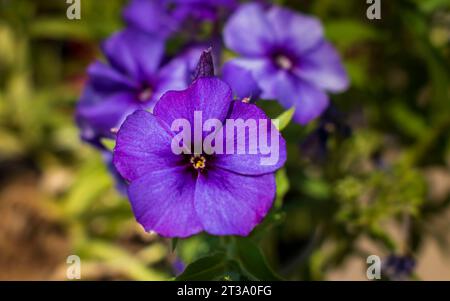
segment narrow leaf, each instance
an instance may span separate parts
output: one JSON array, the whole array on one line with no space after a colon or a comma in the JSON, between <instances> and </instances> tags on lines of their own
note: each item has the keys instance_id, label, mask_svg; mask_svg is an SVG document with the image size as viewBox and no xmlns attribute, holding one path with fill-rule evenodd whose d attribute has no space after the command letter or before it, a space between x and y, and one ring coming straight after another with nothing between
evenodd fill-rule
<instances>
[{"instance_id":1,"label":"narrow leaf","mask_svg":"<svg viewBox=\"0 0 450 301\"><path fill-rule=\"evenodd\" d=\"M179 240L178 238L174 238L173 240L172 238L172 252L173 252L175 251Z\"/></svg>"},{"instance_id":2,"label":"narrow leaf","mask_svg":"<svg viewBox=\"0 0 450 301\"><path fill-rule=\"evenodd\" d=\"M284 197L288 191L290 186L288 176L287 178L286 169L284 168L276 172L276 195L275 208L280 208Z\"/></svg>"},{"instance_id":3,"label":"narrow leaf","mask_svg":"<svg viewBox=\"0 0 450 301\"><path fill-rule=\"evenodd\" d=\"M281 278L275 274L268 264L263 254L259 248L251 239L247 238L236 238L236 244L238 257L243 270L246 271L253 280L268 280L274 281L281 280Z\"/></svg>"},{"instance_id":4,"label":"narrow leaf","mask_svg":"<svg viewBox=\"0 0 450 301\"><path fill-rule=\"evenodd\" d=\"M225 253L217 253L214 255L208 256L201 258L194 262L188 265L183 273L175 279L179 281L194 280L211 280L216 279L224 275L226 268Z\"/></svg>"},{"instance_id":5,"label":"narrow leaf","mask_svg":"<svg viewBox=\"0 0 450 301\"><path fill-rule=\"evenodd\" d=\"M115 147L116 143L116 140L105 138L101 139L101 141L102 145L108 149L108 150L113 151Z\"/></svg>"},{"instance_id":6,"label":"narrow leaf","mask_svg":"<svg viewBox=\"0 0 450 301\"><path fill-rule=\"evenodd\" d=\"M278 116L275 120L278 120L278 125L277 127L279 131L281 131L285 128L287 127L287 126L290 122L291 121L295 111L295 107L292 107L292 108L284 112Z\"/></svg>"}]
</instances>

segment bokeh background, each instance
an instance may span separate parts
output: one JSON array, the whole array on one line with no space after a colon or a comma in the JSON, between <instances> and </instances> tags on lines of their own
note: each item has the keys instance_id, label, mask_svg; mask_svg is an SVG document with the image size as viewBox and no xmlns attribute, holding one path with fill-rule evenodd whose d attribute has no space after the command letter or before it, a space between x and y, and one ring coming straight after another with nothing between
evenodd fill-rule
<instances>
[{"instance_id":1,"label":"bokeh background","mask_svg":"<svg viewBox=\"0 0 450 301\"><path fill-rule=\"evenodd\" d=\"M287 167L277 174L278 186L276 203L271 213L251 236L254 245L259 246L269 266L285 279L306 280L366 279L366 257L371 254L379 256L389 272L388 279L450 279L450 35L450 2L446 0L414 0L382 1L382 20L366 19L366 0L276 1L299 11L316 15L325 25L326 35L339 49L352 82L348 92L333 97L333 105L322 118L304 127L292 123L284 130L289 152ZM201 235L177 242L176 251L172 250L173 241L145 233L135 221L127 200L116 191L114 182L100 154L81 141L74 120L74 109L86 78L85 70L89 63L100 56L100 41L122 27L121 10L127 1L119 0L81 0L81 20L66 19L67 4L62 0L0 0L0 279L66 279L66 257L74 253L82 259L82 280L130 279L143 280L171 279L187 264L213 251L218 242L226 245L227 239ZM262 103L263 107L273 118L283 111L275 103ZM225 276L231 279L235 276L231 272Z\"/></svg>"}]
</instances>

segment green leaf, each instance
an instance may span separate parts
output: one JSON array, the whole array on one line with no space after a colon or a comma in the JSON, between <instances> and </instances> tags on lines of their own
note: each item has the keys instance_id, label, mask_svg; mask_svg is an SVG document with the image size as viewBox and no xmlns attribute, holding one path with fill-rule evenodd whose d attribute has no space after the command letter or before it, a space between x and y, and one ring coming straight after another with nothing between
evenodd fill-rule
<instances>
[{"instance_id":1,"label":"green leaf","mask_svg":"<svg viewBox=\"0 0 450 301\"><path fill-rule=\"evenodd\" d=\"M91 36L90 28L81 22L69 22L61 18L42 18L34 21L30 26L31 30L31 35L34 37L44 38L65 39L89 39Z\"/></svg>"},{"instance_id":2,"label":"green leaf","mask_svg":"<svg viewBox=\"0 0 450 301\"><path fill-rule=\"evenodd\" d=\"M421 137L429 133L429 130L426 123L424 119L421 115L416 113L412 110L405 104L400 102L392 102L392 105L388 109L388 113L398 128L403 134L413 138Z\"/></svg>"},{"instance_id":3,"label":"green leaf","mask_svg":"<svg viewBox=\"0 0 450 301\"><path fill-rule=\"evenodd\" d=\"M146 266L144 262L134 256L122 248L101 240L89 240L82 243L79 247L78 253L82 254L82 258L92 259L96 259L110 267L121 272L131 279L141 281L152 281L150 280L161 281L167 279L168 275L165 274Z\"/></svg>"},{"instance_id":4,"label":"green leaf","mask_svg":"<svg viewBox=\"0 0 450 301\"><path fill-rule=\"evenodd\" d=\"M184 272L176 278L177 281L196 280L212 280L217 279L224 276L227 268L226 257L224 253L217 253L213 255L201 258L187 266Z\"/></svg>"},{"instance_id":5,"label":"green leaf","mask_svg":"<svg viewBox=\"0 0 450 301\"><path fill-rule=\"evenodd\" d=\"M116 143L116 140L111 139L107 138L103 138L102 137L101 142L108 150L113 151L115 147Z\"/></svg>"},{"instance_id":6,"label":"green leaf","mask_svg":"<svg viewBox=\"0 0 450 301\"><path fill-rule=\"evenodd\" d=\"M259 248L251 239L247 238L236 238L236 250L240 265L244 272L246 272L251 280L261 280L274 281L281 280L281 277L275 274L275 273L269 266L263 254Z\"/></svg>"},{"instance_id":7,"label":"green leaf","mask_svg":"<svg viewBox=\"0 0 450 301\"><path fill-rule=\"evenodd\" d=\"M99 157L87 162L79 172L78 176L75 182L72 186L63 202L63 209L67 216L67 218L76 219L90 208L92 204L112 186L112 180L107 171L101 159Z\"/></svg>"},{"instance_id":8,"label":"green leaf","mask_svg":"<svg viewBox=\"0 0 450 301\"><path fill-rule=\"evenodd\" d=\"M173 240L172 238L172 252L173 252L175 251L179 240L178 238L174 238Z\"/></svg>"},{"instance_id":9,"label":"green leaf","mask_svg":"<svg viewBox=\"0 0 450 301\"><path fill-rule=\"evenodd\" d=\"M383 39L384 37L381 32L377 31L375 27L368 23L354 20L347 20L339 20L327 21L325 24L325 29L327 37L332 41L344 47L347 47L355 43L360 43L363 41L378 41Z\"/></svg>"},{"instance_id":10,"label":"green leaf","mask_svg":"<svg viewBox=\"0 0 450 301\"><path fill-rule=\"evenodd\" d=\"M278 116L275 120L279 120L277 121L279 122L277 127L279 131L281 131L285 128L287 127L287 126L290 122L291 121L295 111L295 107L292 107L292 108L284 112Z\"/></svg>"},{"instance_id":11,"label":"green leaf","mask_svg":"<svg viewBox=\"0 0 450 301\"><path fill-rule=\"evenodd\" d=\"M280 208L284 197L288 191L290 186L288 176L287 178L286 169L284 168L277 171L276 176L276 195L275 208Z\"/></svg>"}]
</instances>

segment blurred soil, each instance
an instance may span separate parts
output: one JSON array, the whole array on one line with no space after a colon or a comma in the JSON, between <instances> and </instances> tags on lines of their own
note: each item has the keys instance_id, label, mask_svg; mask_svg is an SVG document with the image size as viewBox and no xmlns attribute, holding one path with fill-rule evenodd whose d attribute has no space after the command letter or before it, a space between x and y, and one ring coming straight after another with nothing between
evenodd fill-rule
<instances>
[{"instance_id":1,"label":"blurred soil","mask_svg":"<svg viewBox=\"0 0 450 301\"><path fill-rule=\"evenodd\" d=\"M36 177L33 173L25 174L0 186L0 280L41 280L50 279L58 265L65 263L69 246L62 226L52 215L52 211L46 206Z\"/></svg>"}]
</instances>

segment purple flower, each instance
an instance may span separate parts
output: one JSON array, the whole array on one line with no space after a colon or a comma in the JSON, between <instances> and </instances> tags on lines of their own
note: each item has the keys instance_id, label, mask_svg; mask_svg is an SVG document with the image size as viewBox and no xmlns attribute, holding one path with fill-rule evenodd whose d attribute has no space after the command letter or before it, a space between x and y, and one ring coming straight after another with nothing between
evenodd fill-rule
<instances>
[{"instance_id":1,"label":"purple flower","mask_svg":"<svg viewBox=\"0 0 450 301\"><path fill-rule=\"evenodd\" d=\"M114 137L110 130L119 127L127 115L138 109L151 109L164 92L175 89L180 90L186 88L190 81L189 59L181 56L162 66L164 50L164 43L156 37L133 30L128 29L115 34L102 45L108 64L98 61L92 64L88 70L89 79L84 92L78 104L76 120L81 130L81 135L83 139L97 145L102 137Z\"/></svg>"},{"instance_id":2,"label":"purple flower","mask_svg":"<svg viewBox=\"0 0 450 301\"><path fill-rule=\"evenodd\" d=\"M305 124L317 117L327 108L329 101L326 91L333 92L339 92L345 90L348 86L348 79L338 54L331 44L324 39L322 26L317 19L279 7L274 6L267 10L257 4L248 4L243 6L231 16L224 29L224 37L226 46L242 56L227 63L224 69L224 80L230 83L238 96L242 97L249 96L261 90L261 98L266 99L276 99L286 108L296 107L294 119L301 124Z\"/></svg>"},{"instance_id":3,"label":"purple flower","mask_svg":"<svg viewBox=\"0 0 450 301\"><path fill-rule=\"evenodd\" d=\"M328 146L330 138L338 139L336 141L341 141L350 137L352 133L352 129L346 121L345 116L332 105L323 113L319 120L317 128L312 133L307 136L300 146L303 158L305 158L315 163L323 164L328 156Z\"/></svg>"},{"instance_id":4,"label":"purple flower","mask_svg":"<svg viewBox=\"0 0 450 301\"><path fill-rule=\"evenodd\" d=\"M129 183L128 194L134 214L138 222L148 231L153 231L165 237L187 237L203 231L216 235L247 235L260 222L270 209L275 195L275 183L274 172L282 166L286 159L285 141L277 131L271 142L279 141L279 159L274 165L261 165L262 152L241 154L208 154L204 151L196 154L175 154L172 150L171 144L178 134L171 130L174 121L184 119L194 124L195 112L202 112L203 120L216 119L223 124L227 120L257 120L267 122L267 116L256 105L233 101L230 87L217 78L205 77L196 80L186 91L171 91L164 94L154 108L153 114L142 110L137 111L128 117L119 130L113 157L114 164L119 172ZM200 142L194 137L190 147ZM273 125L263 130L273 131ZM237 141L230 140L234 145Z\"/></svg>"},{"instance_id":5,"label":"purple flower","mask_svg":"<svg viewBox=\"0 0 450 301\"><path fill-rule=\"evenodd\" d=\"M187 21L193 21L196 23L203 21L215 21L220 18L223 13L231 10L236 7L236 0L132 0L128 6L124 9L123 17L128 25L162 37L167 37L177 31L183 29Z\"/></svg>"},{"instance_id":6,"label":"purple flower","mask_svg":"<svg viewBox=\"0 0 450 301\"><path fill-rule=\"evenodd\" d=\"M416 265L416 261L412 256L408 255L400 255L392 254L387 257L387 259L383 261L382 269L383 273L383 276L388 278L389 280L400 281L406 280L410 279L414 272Z\"/></svg>"}]
</instances>

